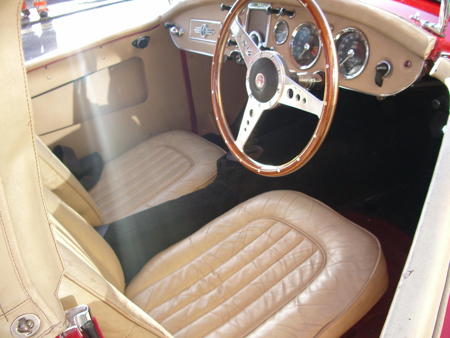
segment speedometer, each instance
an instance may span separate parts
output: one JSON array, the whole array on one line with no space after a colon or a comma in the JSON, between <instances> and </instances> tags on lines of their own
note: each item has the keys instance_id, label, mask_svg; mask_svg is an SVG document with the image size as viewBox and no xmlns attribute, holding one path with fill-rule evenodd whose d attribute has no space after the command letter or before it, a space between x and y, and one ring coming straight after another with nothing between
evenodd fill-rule
<instances>
[{"instance_id":1,"label":"speedometer","mask_svg":"<svg viewBox=\"0 0 450 338\"><path fill-rule=\"evenodd\" d=\"M353 79L363 72L369 57L369 45L367 40L363 33L357 29L353 28L346 28L337 35L336 42L336 46L339 62L339 69L341 74L347 79Z\"/></svg>"},{"instance_id":2,"label":"speedometer","mask_svg":"<svg viewBox=\"0 0 450 338\"><path fill-rule=\"evenodd\" d=\"M293 33L291 44L291 52L294 59L297 63L301 69L307 69L313 66L317 60L320 54L321 48L321 43L318 31L316 27L313 23L305 23L298 26Z\"/></svg>"}]
</instances>

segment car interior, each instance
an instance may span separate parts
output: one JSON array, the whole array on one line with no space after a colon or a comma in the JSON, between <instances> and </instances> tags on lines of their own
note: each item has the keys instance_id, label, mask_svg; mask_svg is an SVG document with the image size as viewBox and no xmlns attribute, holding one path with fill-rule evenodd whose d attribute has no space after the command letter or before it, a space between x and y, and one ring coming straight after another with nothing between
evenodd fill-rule
<instances>
[{"instance_id":1,"label":"car interior","mask_svg":"<svg viewBox=\"0 0 450 338\"><path fill-rule=\"evenodd\" d=\"M62 312L86 303L106 337L379 337L413 240L437 160L449 112L448 87L429 74L432 65L428 61L436 36L366 1L342 0L255 2L246 1L174 0L158 7L135 0L104 7L102 26L95 33L91 23L100 15L92 10L19 27L22 35L4 56L2 69L9 65L1 106L13 106L17 115L6 118L2 130L10 149L1 151L10 159L1 173L0 209L11 214L0 219L6 235L16 221L36 226L32 236L26 236L26 230L13 230L27 237L19 245L3 240L3 257L15 257L13 251L34 253L27 263L37 272L33 276L16 280L22 291L42 284L56 299L36 302L32 293L24 291L20 302L1 303L4 325L12 328L23 308L40 318L39 334L54 336L66 326ZM6 5L1 31L13 37L21 14L13 4ZM65 19L86 23L77 33L58 28ZM42 262L52 271L39 274ZM76 45L75 51L68 48L67 39ZM40 46L38 52L28 48L33 44Z\"/></svg>"}]
</instances>

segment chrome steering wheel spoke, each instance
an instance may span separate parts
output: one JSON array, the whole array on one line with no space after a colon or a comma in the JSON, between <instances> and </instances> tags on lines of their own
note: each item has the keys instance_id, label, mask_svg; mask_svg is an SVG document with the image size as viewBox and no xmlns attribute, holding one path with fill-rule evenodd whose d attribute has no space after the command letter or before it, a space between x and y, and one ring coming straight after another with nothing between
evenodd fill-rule
<instances>
[{"instance_id":1,"label":"chrome steering wheel spoke","mask_svg":"<svg viewBox=\"0 0 450 338\"><path fill-rule=\"evenodd\" d=\"M288 76L284 74L284 83L282 92L279 101L279 103L298 109L300 109L316 116L320 119L321 117L323 108L326 103L315 96L308 90L297 83Z\"/></svg>"},{"instance_id":2,"label":"chrome steering wheel spoke","mask_svg":"<svg viewBox=\"0 0 450 338\"><path fill-rule=\"evenodd\" d=\"M240 23L237 16L233 21L230 28L232 36L235 38L238 48L247 67L250 67L253 61L259 58L260 50L255 43L247 33L244 28Z\"/></svg>"},{"instance_id":3,"label":"chrome steering wheel spoke","mask_svg":"<svg viewBox=\"0 0 450 338\"><path fill-rule=\"evenodd\" d=\"M247 142L257 123L262 115L264 111L263 109L259 107L259 104L257 100L251 96L249 96L248 99L243 116L240 126L239 131L237 138L235 142L238 148L242 151L244 151L244 147Z\"/></svg>"}]
</instances>

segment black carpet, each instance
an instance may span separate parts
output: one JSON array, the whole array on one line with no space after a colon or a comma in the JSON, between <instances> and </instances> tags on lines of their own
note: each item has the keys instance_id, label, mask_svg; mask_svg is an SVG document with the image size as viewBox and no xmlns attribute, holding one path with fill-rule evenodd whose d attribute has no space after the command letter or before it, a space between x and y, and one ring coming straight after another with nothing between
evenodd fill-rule
<instances>
[{"instance_id":1,"label":"black carpet","mask_svg":"<svg viewBox=\"0 0 450 338\"><path fill-rule=\"evenodd\" d=\"M327 138L314 158L296 173L280 178L266 178L253 174L237 163L224 157L218 161L218 176L212 184L203 189L136 214L111 224L105 237L118 256L124 270L127 282L137 273L148 260L159 252L188 236L213 219L240 203L263 192L280 189L298 190L318 199L338 210L345 209L386 220L394 224L407 233L413 234L417 223L435 162L441 139L440 129L445 124L448 113L448 95L444 87L431 85L418 89L412 88L399 95L383 100L352 92L341 90L334 121ZM314 129L316 122L312 115L283 107L264 113L250 142L263 148L264 152L258 160L264 163L278 164L291 159L308 140ZM208 139L222 146L220 138L209 135Z\"/></svg>"}]
</instances>

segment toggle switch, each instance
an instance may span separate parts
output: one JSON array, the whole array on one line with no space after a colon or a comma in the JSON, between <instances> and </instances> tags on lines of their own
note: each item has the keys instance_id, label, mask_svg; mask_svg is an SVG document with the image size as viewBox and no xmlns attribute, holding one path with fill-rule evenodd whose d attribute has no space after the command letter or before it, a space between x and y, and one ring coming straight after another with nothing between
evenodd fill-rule
<instances>
[{"instance_id":1,"label":"toggle switch","mask_svg":"<svg viewBox=\"0 0 450 338\"><path fill-rule=\"evenodd\" d=\"M383 60L377 64L375 69L376 71L375 78L375 82L377 86L382 87L384 79L384 78L390 74L392 70L392 66L390 62Z\"/></svg>"}]
</instances>

